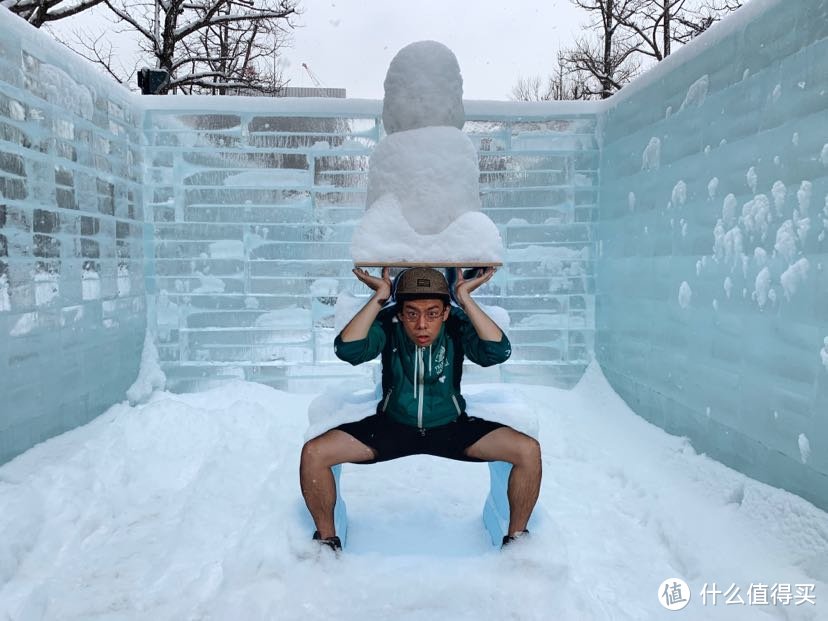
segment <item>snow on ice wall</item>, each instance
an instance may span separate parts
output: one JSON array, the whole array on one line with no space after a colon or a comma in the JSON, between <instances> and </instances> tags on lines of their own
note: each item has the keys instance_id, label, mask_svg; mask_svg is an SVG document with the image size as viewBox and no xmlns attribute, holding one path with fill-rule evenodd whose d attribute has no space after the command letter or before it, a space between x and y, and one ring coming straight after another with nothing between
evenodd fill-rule
<instances>
[{"instance_id":1,"label":"snow on ice wall","mask_svg":"<svg viewBox=\"0 0 828 621\"><path fill-rule=\"evenodd\" d=\"M334 304L340 293L361 295L369 292L351 275L350 241L354 229L365 210L368 158L382 135L381 102L353 100L146 97L147 216L155 232L154 291L159 354L170 384L183 388L219 377L242 377L289 389L318 389L321 378L351 376L371 377L373 370L344 365L333 356ZM569 385L578 379L591 354L594 330L592 224L596 204L598 158L594 106L467 102L465 130L480 152L482 209L500 228L508 249L505 266L479 296L480 301L510 310L513 351L511 362L496 371L506 378Z\"/></svg>"},{"instance_id":2,"label":"snow on ice wall","mask_svg":"<svg viewBox=\"0 0 828 621\"><path fill-rule=\"evenodd\" d=\"M123 396L137 374L146 323L143 258L142 156L137 118L129 93L100 76L6 10L0 9L0 252L0 464L42 440L92 419Z\"/></svg>"},{"instance_id":3,"label":"snow on ice wall","mask_svg":"<svg viewBox=\"0 0 828 621\"><path fill-rule=\"evenodd\" d=\"M603 131L600 202L596 354L608 379L636 412L674 433L690 436L698 448L752 476L789 489L828 508L828 296L828 0L755 0L615 97L602 119Z\"/></svg>"}]
</instances>

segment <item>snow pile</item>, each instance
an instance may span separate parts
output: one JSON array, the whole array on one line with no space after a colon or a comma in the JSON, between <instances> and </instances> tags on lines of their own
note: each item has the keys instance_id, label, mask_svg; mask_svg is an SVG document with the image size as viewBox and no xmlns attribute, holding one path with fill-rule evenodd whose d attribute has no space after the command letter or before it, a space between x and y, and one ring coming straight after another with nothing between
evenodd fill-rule
<instances>
[{"instance_id":1,"label":"snow pile","mask_svg":"<svg viewBox=\"0 0 828 621\"><path fill-rule=\"evenodd\" d=\"M404 218L414 230L422 234L437 234L463 213L480 210L479 185L479 171L476 152L471 140L457 129L448 127L427 127L386 136L377 146L371 157L367 198L368 211L374 208L377 200L386 195L393 195L399 200Z\"/></svg>"},{"instance_id":2,"label":"snow pile","mask_svg":"<svg viewBox=\"0 0 828 621\"><path fill-rule=\"evenodd\" d=\"M470 139L461 131L464 121L462 98L462 83L456 58L448 48L431 40L412 44L402 49L391 62L386 80L383 119L388 135L380 141L372 153L369 165L366 213L356 229L351 246L352 259L360 263L427 262L457 262L469 265L501 262L503 244L497 226L480 211L478 155Z\"/></svg>"},{"instance_id":3,"label":"snow pile","mask_svg":"<svg viewBox=\"0 0 828 621\"><path fill-rule=\"evenodd\" d=\"M469 264L500 262L502 257L502 241L496 225L480 211L465 212L437 234L420 234L410 226L397 199L392 194L386 194L368 209L352 238L351 255L355 262L369 262L378 258L390 262L465 262Z\"/></svg>"},{"instance_id":4,"label":"snow pile","mask_svg":"<svg viewBox=\"0 0 828 621\"><path fill-rule=\"evenodd\" d=\"M145 402L155 390L164 390L166 383L166 376L160 366L158 352L154 342L154 337L151 332L147 330L143 347L142 358L137 379L127 391L126 395L131 405Z\"/></svg>"},{"instance_id":5,"label":"snow pile","mask_svg":"<svg viewBox=\"0 0 828 621\"><path fill-rule=\"evenodd\" d=\"M715 582L723 591L733 582L745 592L750 583L814 584L818 605L761 607L765 617L815 621L823 616L821 596L827 592L828 516L797 496L752 480L694 452L685 439L670 436L632 413L593 365L574 390L509 386L538 416L545 471L540 497L548 518L527 543L502 553L491 547L480 516L489 481L486 465L418 456L370 466L344 465L342 483L350 520L348 547L338 560L316 553L298 484L298 463L311 398L240 381L202 393L183 395L156 393L147 404L135 407L119 404L91 423L39 445L0 468L0 618L75 621L94 619L337 619L341 621L448 619L466 621L485 619L612 619L623 621L665 618L655 590L666 577L682 576L693 590L687 619L749 620L757 618L757 606L702 606L698 596L703 584ZM495 399L502 385L480 387Z\"/></svg>"},{"instance_id":6,"label":"snow pile","mask_svg":"<svg viewBox=\"0 0 828 621\"><path fill-rule=\"evenodd\" d=\"M391 61L384 84L383 126L388 134L431 126L446 126L462 129L465 121L465 114L462 101L463 83L458 62L452 50L437 41L419 41L402 48Z\"/></svg>"}]
</instances>

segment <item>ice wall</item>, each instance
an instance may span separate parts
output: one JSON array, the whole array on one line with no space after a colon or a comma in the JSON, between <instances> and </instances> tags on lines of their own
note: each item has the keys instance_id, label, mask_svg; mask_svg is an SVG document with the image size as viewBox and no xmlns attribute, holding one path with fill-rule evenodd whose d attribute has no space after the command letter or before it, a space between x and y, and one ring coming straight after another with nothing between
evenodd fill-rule
<instances>
[{"instance_id":1,"label":"ice wall","mask_svg":"<svg viewBox=\"0 0 828 621\"><path fill-rule=\"evenodd\" d=\"M243 377L285 388L318 390L321 380L354 376L371 379L373 369L344 366L333 356L334 305L339 295L367 295L368 291L352 277L349 247L354 229L365 210L368 158L383 134L380 102L353 100L146 97L147 216L154 230L154 289L159 352L169 383L182 389L221 377ZM511 315L512 359L500 370L505 378L571 386L589 361L593 338L593 214L596 208L598 156L594 106L467 102L465 131L479 151L482 209L499 227L508 249L504 267L478 297L483 303L505 307Z\"/></svg>"},{"instance_id":2,"label":"ice wall","mask_svg":"<svg viewBox=\"0 0 828 621\"><path fill-rule=\"evenodd\" d=\"M761 480L787 488L828 508L828 291L828 0L755 0L617 95L602 118L603 134L600 201L596 354L608 379L635 411L673 433L689 436L698 449Z\"/></svg>"},{"instance_id":3,"label":"ice wall","mask_svg":"<svg viewBox=\"0 0 828 621\"><path fill-rule=\"evenodd\" d=\"M0 464L45 438L91 420L121 398L136 377L146 325L143 256L143 213L141 136L132 97L8 11L0 7L0 303Z\"/></svg>"}]
</instances>

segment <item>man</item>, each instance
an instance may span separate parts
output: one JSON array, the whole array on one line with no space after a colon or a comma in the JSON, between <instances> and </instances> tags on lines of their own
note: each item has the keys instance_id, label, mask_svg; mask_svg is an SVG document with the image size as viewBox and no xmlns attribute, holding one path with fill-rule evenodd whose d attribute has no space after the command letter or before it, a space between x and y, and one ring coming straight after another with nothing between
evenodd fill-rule
<instances>
[{"instance_id":1,"label":"man","mask_svg":"<svg viewBox=\"0 0 828 621\"><path fill-rule=\"evenodd\" d=\"M538 497L541 478L541 455L538 441L507 426L467 415L460 385L464 356L483 367L504 362L511 353L509 340L493 320L471 299L471 293L494 276L493 267L468 280L458 269L453 294L459 308L450 306L450 289L444 276L433 268L410 268L396 277L395 306L383 309L393 290L387 267L378 278L361 269L354 269L355 276L375 292L372 297L334 340L337 357L356 366L381 354L383 395L375 414L357 422L343 424L305 443L301 454L300 483L304 498L317 528L313 538L336 550L342 547L334 528L335 481L330 467L343 463L374 463L416 454L428 454L464 461L503 461L513 464L508 485L511 524L502 544L506 545L526 532L527 523Z\"/></svg>"}]
</instances>

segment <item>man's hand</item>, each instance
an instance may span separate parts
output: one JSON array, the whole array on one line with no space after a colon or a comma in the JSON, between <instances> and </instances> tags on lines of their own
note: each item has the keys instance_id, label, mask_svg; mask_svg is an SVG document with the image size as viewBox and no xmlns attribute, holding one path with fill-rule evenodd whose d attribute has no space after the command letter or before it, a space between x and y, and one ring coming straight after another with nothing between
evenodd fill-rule
<instances>
[{"instance_id":1,"label":"man's hand","mask_svg":"<svg viewBox=\"0 0 828 621\"><path fill-rule=\"evenodd\" d=\"M488 267L480 275L468 280L464 278L462 269L457 269L457 275L454 287L455 289L455 299L460 306L465 309L471 299L471 293L491 279L496 271L493 267Z\"/></svg>"},{"instance_id":2,"label":"man's hand","mask_svg":"<svg viewBox=\"0 0 828 621\"><path fill-rule=\"evenodd\" d=\"M390 268L384 267L380 277L370 275L367 270L356 268L352 270L358 279L375 292L365 305L351 320L343 329L340 335L343 342L347 342L364 339L368 334L370 327L385 303L390 298L391 292Z\"/></svg>"},{"instance_id":3,"label":"man's hand","mask_svg":"<svg viewBox=\"0 0 828 621\"><path fill-rule=\"evenodd\" d=\"M359 268L353 268L353 272L358 279L375 292L374 298L384 304L390 298L392 285L390 277L390 269L386 267L382 269L381 277L372 276L367 270Z\"/></svg>"}]
</instances>

